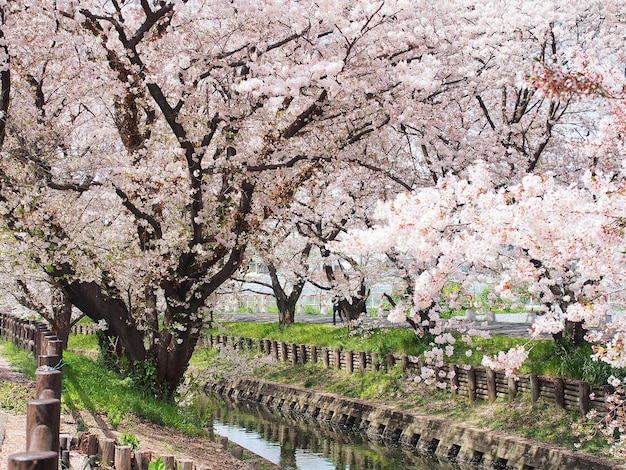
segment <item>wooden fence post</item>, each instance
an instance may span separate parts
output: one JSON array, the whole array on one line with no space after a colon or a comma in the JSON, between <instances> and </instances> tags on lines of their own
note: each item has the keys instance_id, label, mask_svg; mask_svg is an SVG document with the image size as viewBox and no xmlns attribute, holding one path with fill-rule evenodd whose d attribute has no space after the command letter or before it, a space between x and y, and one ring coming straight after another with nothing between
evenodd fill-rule
<instances>
[{"instance_id":1,"label":"wooden fence post","mask_svg":"<svg viewBox=\"0 0 626 470\"><path fill-rule=\"evenodd\" d=\"M80 440L79 447L80 452L88 456L97 455L98 451L98 437L94 434L89 434L84 436L87 438Z\"/></svg>"},{"instance_id":2,"label":"wooden fence post","mask_svg":"<svg viewBox=\"0 0 626 470\"><path fill-rule=\"evenodd\" d=\"M378 355L376 352L372 352L371 355L371 362L373 371L378 371L380 368L380 364L378 359Z\"/></svg>"},{"instance_id":3,"label":"wooden fence post","mask_svg":"<svg viewBox=\"0 0 626 470\"><path fill-rule=\"evenodd\" d=\"M362 374L365 372L367 365L367 355L366 353L361 351L360 353L359 351L359 373Z\"/></svg>"},{"instance_id":4,"label":"wooden fence post","mask_svg":"<svg viewBox=\"0 0 626 470\"><path fill-rule=\"evenodd\" d=\"M301 363L304 364L307 362L307 349L306 345L302 344L300 345L299 346L299 353L298 355Z\"/></svg>"},{"instance_id":5,"label":"wooden fence post","mask_svg":"<svg viewBox=\"0 0 626 470\"><path fill-rule=\"evenodd\" d=\"M553 381L554 382L555 398L555 402L558 408L565 408L564 384L564 380L560 377L556 377Z\"/></svg>"},{"instance_id":6,"label":"wooden fence post","mask_svg":"<svg viewBox=\"0 0 626 470\"><path fill-rule=\"evenodd\" d=\"M56 339L56 336L54 336L53 339L48 339L47 350L43 353L46 355L55 355L62 359L63 347L63 341Z\"/></svg>"},{"instance_id":7,"label":"wooden fence post","mask_svg":"<svg viewBox=\"0 0 626 470\"><path fill-rule=\"evenodd\" d=\"M38 368L36 371L36 383L35 398L54 398L61 399L62 382L62 372L59 370ZM46 396L42 395L46 392Z\"/></svg>"},{"instance_id":8,"label":"wooden fence post","mask_svg":"<svg viewBox=\"0 0 626 470\"><path fill-rule=\"evenodd\" d=\"M579 387L579 409L580 413L583 418L587 415L590 409L590 387L589 383L585 382L580 382Z\"/></svg>"},{"instance_id":9,"label":"wooden fence post","mask_svg":"<svg viewBox=\"0 0 626 470\"><path fill-rule=\"evenodd\" d=\"M494 370L488 367L486 370L487 389L488 393L488 399L490 403L495 402L497 394L496 391L496 374Z\"/></svg>"},{"instance_id":10,"label":"wooden fence post","mask_svg":"<svg viewBox=\"0 0 626 470\"><path fill-rule=\"evenodd\" d=\"M51 451L38 451L34 452L27 452L10 455L8 459L8 470L58 470L58 453Z\"/></svg>"},{"instance_id":11,"label":"wooden fence post","mask_svg":"<svg viewBox=\"0 0 626 470\"><path fill-rule=\"evenodd\" d=\"M149 451L137 450L134 454L134 468L137 470L147 470L150 462L152 459L152 453Z\"/></svg>"},{"instance_id":12,"label":"wooden fence post","mask_svg":"<svg viewBox=\"0 0 626 470\"><path fill-rule=\"evenodd\" d=\"M194 470L194 462L191 460L180 460L178 463L181 470Z\"/></svg>"},{"instance_id":13,"label":"wooden fence post","mask_svg":"<svg viewBox=\"0 0 626 470\"><path fill-rule=\"evenodd\" d=\"M508 396L510 401L514 400L516 396L518 389L518 381L513 377L508 377Z\"/></svg>"},{"instance_id":14,"label":"wooden fence post","mask_svg":"<svg viewBox=\"0 0 626 470\"><path fill-rule=\"evenodd\" d=\"M27 405L27 422L26 451L43 451L52 450L58 454L59 450L60 414L60 400L55 398L49 399L38 399L29 401Z\"/></svg>"},{"instance_id":15,"label":"wooden fence post","mask_svg":"<svg viewBox=\"0 0 626 470\"><path fill-rule=\"evenodd\" d=\"M111 438L100 438L99 441L99 452L101 456L101 460L102 464L105 468L111 467L115 462L115 439Z\"/></svg>"},{"instance_id":16,"label":"wooden fence post","mask_svg":"<svg viewBox=\"0 0 626 470\"><path fill-rule=\"evenodd\" d=\"M291 344L291 361L293 365L297 364L298 360L298 345L294 343L295 344Z\"/></svg>"},{"instance_id":17,"label":"wooden fence post","mask_svg":"<svg viewBox=\"0 0 626 470\"><path fill-rule=\"evenodd\" d=\"M352 351L345 351L346 365L346 372L350 375L354 374L353 373L353 362L354 356Z\"/></svg>"},{"instance_id":18,"label":"wooden fence post","mask_svg":"<svg viewBox=\"0 0 626 470\"><path fill-rule=\"evenodd\" d=\"M163 461L165 465L165 469L168 470L176 470L175 460L174 456L168 455L166 456L160 456Z\"/></svg>"},{"instance_id":19,"label":"wooden fence post","mask_svg":"<svg viewBox=\"0 0 626 470\"><path fill-rule=\"evenodd\" d=\"M458 371L458 367L456 365L452 365L451 368L452 375L450 379L450 388L453 393L458 393L459 385Z\"/></svg>"},{"instance_id":20,"label":"wooden fence post","mask_svg":"<svg viewBox=\"0 0 626 470\"><path fill-rule=\"evenodd\" d=\"M341 368L341 350L339 349L335 349L333 350L334 358L334 365L335 369L340 370Z\"/></svg>"},{"instance_id":21,"label":"wooden fence post","mask_svg":"<svg viewBox=\"0 0 626 470\"><path fill-rule=\"evenodd\" d=\"M131 457L132 451L130 446L116 446L115 451L114 466L115 470L131 470L132 466Z\"/></svg>"},{"instance_id":22,"label":"wooden fence post","mask_svg":"<svg viewBox=\"0 0 626 470\"><path fill-rule=\"evenodd\" d=\"M539 399L540 393L540 384L539 377L535 374L530 374L530 380L531 398L531 402L534 403Z\"/></svg>"}]
</instances>

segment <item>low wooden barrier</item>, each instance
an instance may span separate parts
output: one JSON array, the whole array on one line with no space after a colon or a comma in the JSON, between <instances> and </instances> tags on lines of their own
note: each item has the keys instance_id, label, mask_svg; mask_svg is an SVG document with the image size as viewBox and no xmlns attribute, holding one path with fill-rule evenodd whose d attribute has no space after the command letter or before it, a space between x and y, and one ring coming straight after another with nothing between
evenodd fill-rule
<instances>
[{"instance_id":1,"label":"low wooden barrier","mask_svg":"<svg viewBox=\"0 0 626 470\"><path fill-rule=\"evenodd\" d=\"M72 334L80 334L82 335L95 334L98 329L97 325L93 324L76 324L72 326L71 330L70 330Z\"/></svg>"},{"instance_id":2,"label":"low wooden barrier","mask_svg":"<svg viewBox=\"0 0 626 470\"><path fill-rule=\"evenodd\" d=\"M296 363L322 363L324 367L344 370L350 374L371 371L389 370L399 363L406 370L415 374L421 374L423 368L434 369L435 375L454 392L468 397L473 401L479 399L493 401L499 398L514 399L519 393L528 393L533 403L542 397L569 411L578 411L583 418L591 410L606 411L605 395L611 392L611 386L595 387L584 381L532 374L520 376L518 380L506 377L504 373L487 368L461 365L447 364L437 368L427 365L424 361L410 356L389 354L384 356L373 353L335 349L317 346L287 343L273 340L236 337L224 335L209 335L204 340L209 347L227 346L236 349L245 349L258 351L271 356L278 361Z\"/></svg>"},{"instance_id":3,"label":"low wooden barrier","mask_svg":"<svg viewBox=\"0 0 626 470\"><path fill-rule=\"evenodd\" d=\"M132 450L131 446L118 445L113 438L102 437L92 434L84 434L75 438L71 445L77 448L82 455L87 456L89 461L98 463L100 468L113 468L117 470L147 470L150 463L159 459L162 460L167 470L208 470L209 467L201 465L197 467L192 459L177 459L171 455L158 455L149 450ZM222 448L229 451L236 458L242 459L243 447L231 444L226 437L220 437L218 441ZM250 462L251 469L260 469L263 462Z\"/></svg>"}]
</instances>

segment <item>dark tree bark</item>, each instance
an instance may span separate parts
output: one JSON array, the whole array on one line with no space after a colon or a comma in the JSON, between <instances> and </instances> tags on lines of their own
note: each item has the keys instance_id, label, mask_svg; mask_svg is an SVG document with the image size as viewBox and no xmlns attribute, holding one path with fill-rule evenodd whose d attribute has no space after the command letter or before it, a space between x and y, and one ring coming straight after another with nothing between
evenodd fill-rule
<instances>
[{"instance_id":1,"label":"dark tree bark","mask_svg":"<svg viewBox=\"0 0 626 470\"><path fill-rule=\"evenodd\" d=\"M295 310L305 284L305 281L301 279L293 285L290 294L287 294L280 282L276 268L271 262L268 266L273 292L276 300L279 314L279 326L287 326L293 324L295 320Z\"/></svg>"},{"instance_id":2,"label":"dark tree bark","mask_svg":"<svg viewBox=\"0 0 626 470\"><path fill-rule=\"evenodd\" d=\"M349 299L339 299L338 303L348 320L349 321L357 320L363 313L367 313L366 304L368 298L370 294L370 290L366 288L364 279L362 279L357 293Z\"/></svg>"},{"instance_id":3,"label":"dark tree bark","mask_svg":"<svg viewBox=\"0 0 626 470\"><path fill-rule=\"evenodd\" d=\"M279 313L279 326L287 326L295 323L295 311L299 300L306 282L302 277L293 285L290 294L286 293L280 281L276 267L273 263L268 263L268 267L272 288L276 301ZM307 244L301 254L303 260L307 260L313 245Z\"/></svg>"}]
</instances>

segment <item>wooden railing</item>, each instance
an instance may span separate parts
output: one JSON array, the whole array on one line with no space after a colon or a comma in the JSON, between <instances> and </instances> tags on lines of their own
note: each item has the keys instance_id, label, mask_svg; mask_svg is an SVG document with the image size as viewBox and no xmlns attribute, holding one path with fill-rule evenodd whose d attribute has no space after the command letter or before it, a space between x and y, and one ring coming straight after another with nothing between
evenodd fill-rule
<instances>
[{"instance_id":1,"label":"wooden railing","mask_svg":"<svg viewBox=\"0 0 626 470\"><path fill-rule=\"evenodd\" d=\"M62 344L44 323L22 319L8 314L0 313L0 335L24 350L35 355L37 361L35 399L28 402L27 409L27 436L25 452L13 454L8 457L8 470L57 470L61 468L69 468L69 450L72 444L90 461L98 460L103 468L114 468L118 470L147 470L150 462L158 457L163 461L167 470L179 469L184 470L208 470L203 466L196 467L193 461L182 459L177 461L172 455L157 456L148 450L137 450L133 452L130 446L118 445L113 438L102 438L92 434L84 434L73 439L60 435L60 418L62 382L62 373L60 369L63 351ZM228 443L228 439L220 438L219 442L224 450L229 448L231 454L236 458L242 459L243 448ZM87 334L96 330L88 327L76 329L78 333ZM251 463L251 468L260 469L263 462L257 461Z\"/></svg>"},{"instance_id":2,"label":"wooden railing","mask_svg":"<svg viewBox=\"0 0 626 470\"><path fill-rule=\"evenodd\" d=\"M521 375L518 380L506 377L504 373L487 368L461 365L446 364L439 368L435 368L435 375L446 382L446 386L455 393L468 396L472 402L477 399L493 401L499 398L514 399L519 393L528 393L533 403L542 397L569 411L578 411L583 417L591 410L606 411L605 396L610 391L610 386L594 387L583 381L558 377L541 376L535 374ZM223 345L239 349L245 349L259 351L273 357L278 361L296 363L322 363L324 367L344 370L349 374L371 371L389 370L399 362L406 371L420 375L424 367L433 368L422 361L407 355L390 354L386 355L300 344L295 344L266 339L256 339L218 335L209 335L205 340L209 348Z\"/></svg>"},{"instance_id":3,"label":"wooden railing","mask_svg":"<svg viewBox=\"0 0 626 470\"><path fill-rule=\"evenodd\" d=\"M59 439L60 429L61 389L61 371L56 367L61 363L62 355L62 343L43 323L25 320L5 314L0 314L0 334L21 348L34 354L37 360L35 399L28 402L27 407L26 451L8 456L8 470L56 470L59 466L60 443Z\"/></svg>"},{"instance_id":4,"label":"wooden railing","mask_svg":"<svg viewBox=\"0 0 626 470\"><path fill-rule=\"evenodd\" d=\"M71 327L71 333L74 334L88 335L89 334L95 334L99 327L95 324L76 324Z\"/></svg>"}]
</instances>

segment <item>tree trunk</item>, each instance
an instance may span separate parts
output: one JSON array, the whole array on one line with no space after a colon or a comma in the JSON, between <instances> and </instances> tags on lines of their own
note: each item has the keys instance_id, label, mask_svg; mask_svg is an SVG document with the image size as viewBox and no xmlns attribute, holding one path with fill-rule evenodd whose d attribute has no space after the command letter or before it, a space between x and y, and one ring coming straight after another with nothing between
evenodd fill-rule
<instances>
[{"instance_id":1,"label":"tree trunk","mask_svg":"<svg viewBox=\"0 0 626 470\"><path fill-rule=\"evenodd\" d=\"M60 288L53 288L52 293L52 306L53 316L49 320L50 325L57 338L63 342L63 349L67 348L68 340L72 325L72 320L71 318L73 306L71 302Z\"/></svg>"},{"instance_id":2,"label":"tree trunk","mask_svg":"<svg viewBox=\"0 0 626 470\"><path fill-rule=\"evenodd\" d=\"M574 322L566 319L565 326L565 333L567 337L571 342L574 346L579 347L585 344L586 340L584 338L587 332L585 327L584 322Z\"/></svg>"},{"instance_id":3,"label":"tree trunk","mask_svg":"<svg viewBox=\"0 0 626 470\"><path fill-rule=\"evenodd\" d=\"M134 321L123 300L109 296L94 282L86 282L74 281L67 285L65 289L67 296L76 307L90 317L93 321L105 320L109 327L109 331L119 339L127 357L132 362L146 360L146 350L144 346L144 337L143 332L138 330Z\"/></svg>"},{"instance_id":4,"label":"tree trunk","mask_svg":"<svg viewBox=\"0 0 626 470\"><path fill-rule=\"evenodd\" d=\"M291 309L284 309L279 307L279 325L282 326L287 326L293 324L295 320L294 318L295 314L295 308L290 310Z\"/></svg>"},{"instance_id":5,"label":"tree trunk","mask_svg":"<svg viewBox=\"0 0 626 470\"><path fill-rule=\"evenodd\" d=\"M271 262L267 264L274 294L279 312L279 326L287 326L293 324L295 320L295 310L305 284L304 280L298 281L292 288L291 293L287 295L280 282L276 268Z\"/></svg>"},{"instance_id":6,"label":"tree trunk","mask_svg":"<svg viewBox=\"0 0 626 470\"><path fill-rule=\"evenodd\" d=\"M199 338L199 332L193 335L183 332L180 338L180 342L176 341L169 332L161 336L170 338L168 343L159 341L149 352L147 360L156 363L156 371L157 373L154 393L160 397L171 397L181 382ZM186 330L193 331L193 328Z\"/></svg>"},{"instance_id":7,"label":"tree trunk","mask_svg":"<svg viewBox=\"0 0 626 470\"><path fill-rule=\"evenodd\" d=\"M346 299L340 299L339 304L343 312L346 314L348 321L357 320L362 313L367 313L366 304L368 298L370 294L370 290L366 291L364 279L362 279L357 295L351 297L350 302Z\"/></svg>"}]
</instances>

